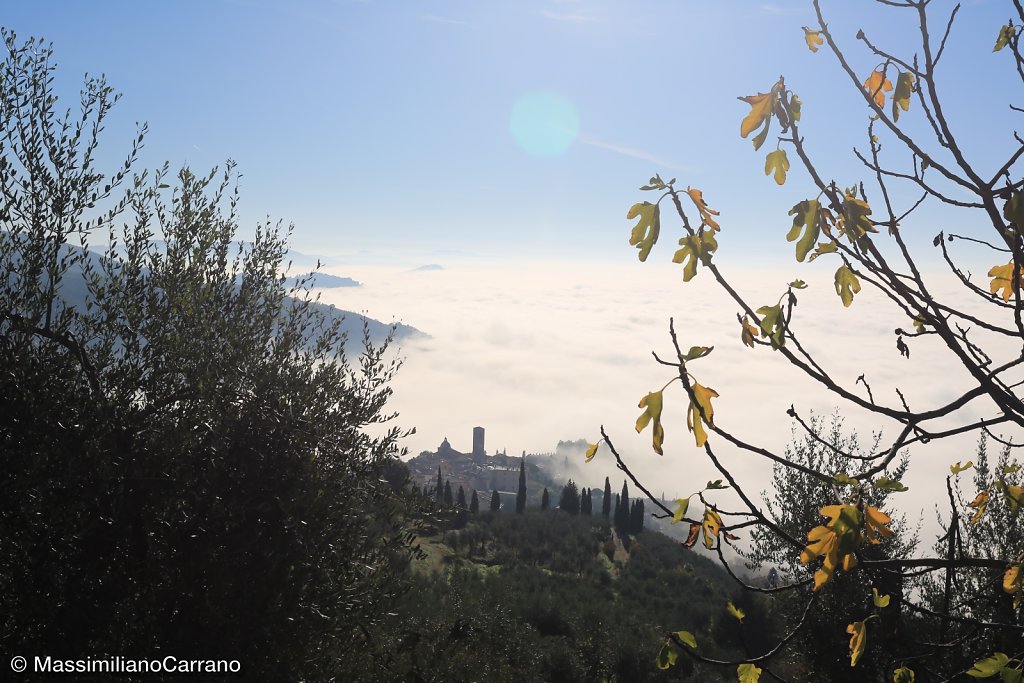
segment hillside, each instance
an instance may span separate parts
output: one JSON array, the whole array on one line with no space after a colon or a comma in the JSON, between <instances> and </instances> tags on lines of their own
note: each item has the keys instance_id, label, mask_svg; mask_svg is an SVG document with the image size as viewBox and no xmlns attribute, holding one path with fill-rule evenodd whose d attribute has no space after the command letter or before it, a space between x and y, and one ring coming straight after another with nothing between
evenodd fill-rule
<instances>
[{"instance_id":1,"label":"hillside","mask_svg":"<svg viewBox=\"0 0 1024 683\"><path fill-rule=\"evenodd\" d=\"M399 343L426 335L412 326L401 324L389 324L366 317L360 314L339 309L332 305L313 303L313 308L322 312L328 322L340 321L340 328L346 335L346 352L357 354L363 350L363 327L365 323L369 334L369 339L375 345L382 344L394 326L393 339ZM60 282L57 294L59 300L69 308L85 309L88 298L88 292L81 263L73 263ZM63 245L61 258L66 258L71 254L84 252L84 257L98 269L102 268L102 257L100 253L71 245ZM317 278L313 285L318 287L339 286L335 281L343 281L349 278L335 278L331 280L334 276L316 274ZM297 305L300 300L294 297L286 297L284 304L285 308ZM162 243L154 242L155 246L160 247Z\"/></svg>"},{"instance_id":2,"label":"hillside","mask_svg":"<svg viewBox=\"0 0 1024 683\"><path fill-rule=\"evenodd\" d=\"M421 558L413 561L409 571L411 589L397 607L390 630L392 660L380 675L387 679L434 681L493 680L610 681L733 680L734 672L700 667L683 655L670 673L657 669L656 659L666 633L685 629L698 634L701 654L724 657L739 654L739 624L725 609L730 599L748 613L743 629L748 645L756 651L769 631L767 603L752 600L714 563L655 531L622 538L610 531L602 518L531 509L524 514L485 513L452 517L420 538Z\"/></svg>"}]
</instances>

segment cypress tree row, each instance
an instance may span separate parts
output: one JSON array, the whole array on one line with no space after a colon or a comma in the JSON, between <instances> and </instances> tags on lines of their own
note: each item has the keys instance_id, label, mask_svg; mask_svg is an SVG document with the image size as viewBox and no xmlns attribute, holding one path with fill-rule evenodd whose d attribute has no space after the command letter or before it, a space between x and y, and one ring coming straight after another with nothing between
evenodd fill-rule
<instances>
[{"instance_id":1,"label":"cypress tree row","mask_svg":"<svg viewBox=\"0 0 1024 683\"><path fill-rule=\"evenodd\" d=\"M627 485L624 480L621 494L617 498L614 522L617 529L624 532L628 532L630 523L631 510Z\"/></svg>"}]
</instances>

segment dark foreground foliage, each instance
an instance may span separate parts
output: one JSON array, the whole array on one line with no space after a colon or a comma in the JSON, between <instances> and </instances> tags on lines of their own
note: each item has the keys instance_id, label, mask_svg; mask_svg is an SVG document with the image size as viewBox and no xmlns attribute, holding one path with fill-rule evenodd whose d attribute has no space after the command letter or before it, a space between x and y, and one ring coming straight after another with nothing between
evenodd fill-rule
<instances>
[{"instance_id":1,"label":"dark foreground foliage","mask_svg":"<svg viewBox=\"0 0 1024 683\"><path fill-rule=\"evenodd\" d=\"M395 365L369 343L355 364L344 357L344 338L299 289L288 289L281 273L287 234L279 226L263 225L248 246L232 246L237 226L233 174L197 176L185 168L172 180L165 171L134 176L132 167L145 132L141 131L123 166L108 174L95 168L95 152L104 118L118 98L101 78L85 82L80 114L63 113L52 91L54 68L48 46L4 33L0 126L0 398L0 652L25 656L238 659L248 680L343 680L368 666L366 645L395 592L407 542L398 524L401 507L381 472L397 455L398 430L378 428L374 438L364 428L386 421L384 407ZM84 307L67 304L69 291L85 292ZM98 239L111 245L98 253L81 248Z\"/></svg>"}]
</instances>

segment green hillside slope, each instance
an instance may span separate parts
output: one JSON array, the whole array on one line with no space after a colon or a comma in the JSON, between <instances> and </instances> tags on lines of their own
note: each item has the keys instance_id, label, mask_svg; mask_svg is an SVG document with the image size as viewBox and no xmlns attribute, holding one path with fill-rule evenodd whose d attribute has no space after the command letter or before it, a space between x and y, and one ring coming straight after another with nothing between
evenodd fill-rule
<instances>
[{"instance_id":1,"label":"green hillside slope","mask_svg":"<svg viewBox=\"0 0 1024 683\"><path fill-rule=\"evenodd\" d=\"M742 638L754 654L770 634L770 604L751 601L716 564L655 531L623 538L612 532L601 518L532 509L521 515L505 513L470 515L461 529L452 529L456 519L420 540L423 556L410 567L412 587L395 611L386 667L368 677L383 680L434 681L606 681L734 680L727 670L703 667L684 655L670 672L658 670L656 659L666 633L685 629L697 634L699 651L705 656L727 658L742 654L741 625L725 608L730 600L746 611Z\"/></svg>"}]
</instances>

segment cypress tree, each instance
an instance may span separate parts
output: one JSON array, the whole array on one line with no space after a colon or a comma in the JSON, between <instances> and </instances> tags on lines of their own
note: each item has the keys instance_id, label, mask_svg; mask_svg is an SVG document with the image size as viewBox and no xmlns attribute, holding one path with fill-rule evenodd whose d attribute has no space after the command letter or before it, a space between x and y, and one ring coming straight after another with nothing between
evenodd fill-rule
<instances>
[{"instance_id":1,"label":"cypress tree","mask_svg":"<svg viewBox=\"0 0 1024 683\"><path fill-rule=\"evenodd\" d=\"M613 523L616 528L620 526L622 519L622 512L621 499L619 494L615 494L614 510L613 517Z\"/></svg>"},{"instance_id":2,"label":"cypress tree","mask_svg":"<svg viewBox=\"0 0 1024 683\"><path fill-rule=\"evenodd\" d=\"M457 493L456 504L458 508L462 509L466 509L467 505L466 499L463 487L460 485Z\"/></svg>"},{"instance_id":3,"label":"cypress tree","mask_svg":"<svg viewBox=\"0 0 1024 683\"><path fill-rule=\"evenodd\" d=\"M624 479L622 491L617 500L615 518L614 522L617 529L624 532L628 532L629 527L631 510L627 485Z\"/></svg>"},{"instance_id":4,"label":"cypress tree","mask_svg":"<svg viewBox=\"0 0 1024 683\"><path fill-rule=\"evenodd\" d=\"M578 490L576 485L572 479L564 486L560 497L559 508L563 511L573 515L578 514L580 509L580 503Z\"/></svg>"},{"instance_id":5,"label":"cypress tree","mask_svg":"<svg viewBox=\"0 0 1024 683\"><path fill-rule=\"evenodd\" d=\"M443 502L445 506L450 508L453 504L453 499L452 492L449 480L445 480L443 491Z\"/></svg>"},{"instance_id":6,"label":"cypress tree","mask_svg":"<svg viewBox=\"0 0 1024 683\"><path fill-rule=\"evenodd\" d=\"M489 506L489 508L492 512L496 512L500 510L501 504L500 499L500 495L496 489L492 490L492 494Z\"/></svg>"},{"instance_id":7,"label":"cypress tree","mask_svg":"<svg viewBox=\"0 0 1024 683\"><path fill-rule=\"evenodd\" d=\"M527 491L525 464L525 451L521 461L519 479L519 485L516 498L516 513L523 513L526 507Z\"/></svg>"},{"instance_id":8,"label":"cypress tree","mask_svg":"<svg viewBox=\"0 0 1024 683\"><path fill-rule=\"evenodd\" d=\"M606 478L603 495L602 506L602 513L605 519L609 519L611 512L611 507L612 497L609 478L607 476Z\"/></svg>"},{"instance_id":9,"label":"cypress tree","mask_svg":"<svg viewBox=\"0 0 1024 683\"><path fill-rule=\"evenodd\" d=\"M541 509L546 511L549 507L549 493L547 488L545 487L543 491L541 503Z\"/></svg>"},{"instance_id":10,"label":"cypress tree","mask_svg":"<svg viewBox=\"0 0 1024 683\"><path fill-rule=\"evenodd\" d=\"M437 482L435 488L435 501L440 504L442 502L443 484L442 479L441 468L438 464Z\"/></svg>"},{"instance_id":11,"label":"cypress tree","mask_svg":"<svg viewBox=\"0 0 1024 683\"><path fill-rule=\"evenodd\" d=\"M479 512L479 502L477 492L474 488L471 495L470 506L469 508L471 513L475 514Z\"/></svg>"},{"instance_id":12,"label":"cypress tree","mask_svg":"<svg viewBox=\"0 0 1024 683\"><path fill-rule=\"evenodd\" d=\"M580 507L581 514L591 516L592 510L591 489L585 488L581 494Z\"/></svg>"}]
</instances>

